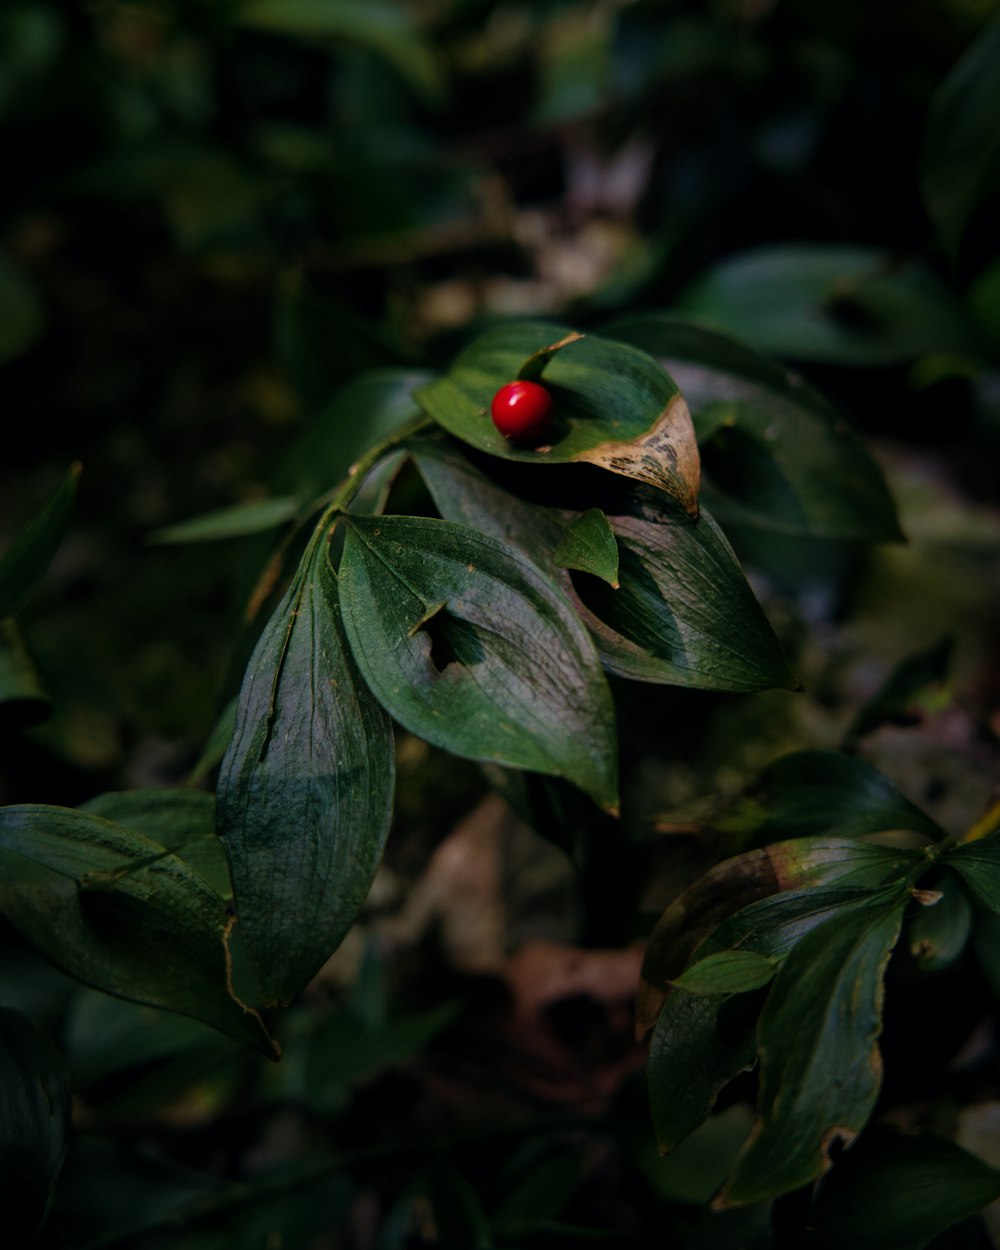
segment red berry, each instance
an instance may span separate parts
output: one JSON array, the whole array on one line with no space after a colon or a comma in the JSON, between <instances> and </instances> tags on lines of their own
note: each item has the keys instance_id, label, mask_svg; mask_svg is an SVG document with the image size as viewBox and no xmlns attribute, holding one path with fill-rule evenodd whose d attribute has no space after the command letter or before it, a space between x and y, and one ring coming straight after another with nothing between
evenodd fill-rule
<instances>
[{"instance_id":1,"label":"red berry","mask_svg":"<svg viewBox=\"0 0 1000 1250\"><path fill-rule=\"evenodd\" d=\"M499 432L514 443L537 443L547 432L551 423L552 400L548 391L538 383L518 379L503 386L494 395L491 406L492 420Z\"/></svg>"}]
</instances>

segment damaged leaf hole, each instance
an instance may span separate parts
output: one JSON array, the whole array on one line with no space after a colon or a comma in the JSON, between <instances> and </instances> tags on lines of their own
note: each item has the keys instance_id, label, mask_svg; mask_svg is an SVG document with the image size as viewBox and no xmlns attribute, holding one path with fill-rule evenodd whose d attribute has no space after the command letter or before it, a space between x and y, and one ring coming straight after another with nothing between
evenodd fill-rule
<instances>
[{"instance_id":1,"label":"damaged leaf hole","mask_svg":"<svg viewBox=\"0 0 1000 1250\"><path fill-rule=\"evenodd\" d=\"M413 632L425 640L427 657L436 677L450 676L457 677L463 669L483 661L485 657L481 642L472 626L450 611L447 604L442 604L421 621Z\"/></svg>"}]
</instances>

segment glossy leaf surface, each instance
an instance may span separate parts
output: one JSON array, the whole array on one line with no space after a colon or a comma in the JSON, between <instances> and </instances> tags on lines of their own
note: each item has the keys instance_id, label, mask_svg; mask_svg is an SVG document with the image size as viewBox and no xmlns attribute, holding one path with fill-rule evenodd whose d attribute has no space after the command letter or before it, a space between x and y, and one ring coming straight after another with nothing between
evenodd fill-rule
<instances>
[{"instance_id":1,"label":"glossy leaf surface","mask_svg":"<svg viewBox=\"0 0 1000 1250\"><path fill-rule=\"evenodd\" d=\"M553 561L560 567L577 569L599 577L614 589L618 588L619 555L615 534L601 509L594 508L582 513L568 525L562 538L552 554Z\"/></svg>"},{"instance_id":2,"label":"glossy leaf surface","mask_svg":"<svg viewBox=\"0 0 1000 1250\"><path fill-rule=\"evenodd\" d=\"M390 516L349 519L340 576L345 624L358 665L385 708L410 731L458 755L566 777L608 808L617 804L617 758L613 707L595 648L564 593L518 551L476 531L445 521Z\"/></svg>"},{"instance_id":3,"label":"glossy leaf surface","mask_svg":"<svg viewBox=\"0 0 1000 1250\"><path fill-rule=\"evenodd\" d=\"M759 988L767 984L773 976L777 965L775 958L749 950L724 950L697 960L673 981L673 987L693 994L704 995L739 993Z\"/></svg>"},{"instance_id":4,"label":"glossy leaf surface","mask_svg":"<svg viewBox=\"0 0 1000 1250\"><path fill-rule=\"evenodd\" d=\"M705 510L696 523L678 512L650 505L643 516L617 516L610 519L619 549L619 588L615 590L599 582L574 584L586 610L580 614L596 636L605 666L620 677L703 689L749 691L775 687L796 688L797 680L725 536Z\"/></svg>"},{"instance_id":5,"label":"glossy leaf surface","mask_svg":"<svg viewBox=\"0 0 1000 1250\"><path fill-rule=\"evenodd\" d=\"M121 825L162 845L201 874L218 893L227 898L232 893L224 849L215 831L215 798L204 791L168 789L144 789L131 791L110 792L97 796L81 805L81 809Z\"/></svg>"},{"instance_id":6,"label":"glossy leaf surface","mask_svg":"<svg viewBox=\"0 0 1000 1250\"><path fill-rule=\"evenodd\" d=\"M787 661L728 543L706 513L695 523L674 508L661 506L658 495L647 491L633 516L608 518L619 554L618 590L599 583L567 582L554 556L564 537L560 513L528 503L500 488L452 449L427 442L412 447L413 455L438 508L446 518L473 526L514 545L566 586L582 619L594 635L604 666L615 674L644 681L712 689L747 690L796 684Z\"/></svg>"},{"instance_id":7,"label":"glossy leaf surface","mask_svg":"<svg viewBox=\"0 0 1000 1250\"><path fill-rule=\"evenodd\" d=\"M646 314L615 321L604 332L635 345L659 359L678 384L691 412L702 453L703 501L720 521L760 526L778 533L867 542L894 540L901 536L894 506L880 469L859 437L827 401L792 372L727 336L659 314Z\"/></svg>"},{"instance_id":8,"label":"glossy leaf surface","mask_svg":"<svg viewBox=\"0 0 1000 1250\"><path fill-rule=\"evenodd\" d=\"M231 996L227 944L231 922L224 899L199 875L153 840L83 811L35 805L0 808L0 911L53 962L87 985L140 1002L190 1015L271 1055L273 1047L257 1015Z\"/></svg>"},{"instance_id":9,"label":"glossy leaf surface","mask_svg":"<svg viewBox=\"0 0 1000 1250\"><path fill-rule=\"evenodd\" d=\"M857 365L886 365L908 361L926 352L973 349L976 341L964 312L947 287L930 272L914 264L896 268L886 256L874 249L842 245L787 244L760 248L724 259L686 291L679 304L679 313L716 330L734 335L761 351L813 361Z\"/></svg>"},{"instance_id":10,"label":"glossy leaf surface","mask_svg":"<svg viewBox=\"0 0 1000 1250\"><path fill-rule=\"evenodd\" d=\"M877 1041L882 1025L883 976L898 933L908 893L900 887L859 910L838 912L798 941L779 970L758 1026L758 1050L761 1068L758 1123L719 1199L720 1205L745 1205L784 1194L815 1179L828 1168L834 1142L849 1144L866 1123L874 1107L881 1083L882 1063Z\"/></svg>"},{"instance_id":11,"label":"glossy leaf surface","mask_svg":"<svg viewBox=\"0 0 1000 1250\"><path fill-rule=\"evenodd\" d=\"M739 1074L753 1066L756 1052L754 1031L761 1004L757 995L726 997L718 995L705 996L681 992L672 993L658 1019L651 1038L647 1069L647 1082L651 1114L659 1151L668 1155L706 1121L721 1090Z\"/></svg>"},{"instance_id":12,"label":"glossy leaf surface","mask_svg":"<svg viewBox=\"0 0 1000 1250\"><path fill-rule=\"evenodd\" d=\"M217 792L219 830L226 847L243 939L267 1003L287 1002L302 990L347 933L364 901L381 858L391 815L395 777L391 724L361 679L345 643L340 620L337 583L323 543L306 561L263 632L249 664L240 697L234 736L221 768Z\"/></svg>"},{"instance_id":13,"label":"glossy leaf surface","mask_svg":"<svg viewBox=\"0 0 1000 1250\"><path fill-rule=\"evenodd\" d=\"M700 472L697 445L687 408L673 381L655 360L632 346L589 335L569 344L551 356L541 380L553 398L552 433L545 448L531 449L513 446L496 430L488 414L494 393L517 376L528 357L572 333L568 328L527 321L504 326L483 334L458 355L447 375L416 392L418 404L446 430L477 449L497 457L531 463L587 462L644 482L676 498L687 512L696 514Z\"/></svg>"},{"instance_id":14,"label":"glossy leaf surface","mask_svg":"<svg viewBox=\"0 0 1000 1250\"><path fill-rule=\"evenodd\" d=\"M650 1052L648 1079L652 1114L661 1150L671 1151L707 1117L721 1088L755 1061L754 1027L761 997L742 993L733 998L674 991L663 979L664 971L683 964L694 947L698 963L748 951L775 963L784 959L803 938L827 921L870 907L873 895L883 893L887 884L907 878L921 862L917 854L831 839L803 839L754 852L718 866L686 891L665 913L648 946L637 1010L640 1027L657 1020Z\"/></svg>"},{"instance_id":15,"label":"glossy leaf surface","mask_svg":"<svg viewBox=\"0 0 1000 1250\"><path fill-rule=\"evenodd\" d=\"M554 554L565 534L564 523L554 510L531 503L504 489L472 464L453 443L423 438L410 444L410 451L437 509L444 519L481 531L522 552L532 562L568 589L569 583L564 571L555 561Z\"/></svg>"},{"instance_id":16,"label":"glossy leaf surface","mask_svg":"<svg viewBox=\"0 0 1000 1250\"><path fill-rule=\"evenodd\" d=\"M918 851L899 850L841 838L817 836L798 838L745 853L716 865L681 893L665 910L647 942L637 1003L637 1020L643 1029L654 1022L670 983L681 973L696 949L701 955L742 945L767 955L785 954L795 937L829 909L844 905L918 869L924 858Z\"/></svg>"},{"instance_id":17,"label":"glossy leaf surface","mask_svg":"<svg viewBox=\"0 0 1000 1250\"><path fill-rule=\"evenodd\" d=\"M0 1210L3 1214L4 1240L11 1250L22 1250L32 1244L43 1221L65 1155L71 1119L71 1097L70 1074L65 1059L52 1044L22 1013L0 1006Z\"/></svg>"}]
</instances>

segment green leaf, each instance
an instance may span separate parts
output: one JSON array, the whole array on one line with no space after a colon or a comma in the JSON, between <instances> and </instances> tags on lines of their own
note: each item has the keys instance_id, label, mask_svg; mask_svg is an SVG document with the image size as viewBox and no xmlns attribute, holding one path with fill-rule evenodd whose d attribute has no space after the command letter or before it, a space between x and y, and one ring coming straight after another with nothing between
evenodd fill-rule
<instances>
[{"instance_id":1,"label":"green leaf","mask_svg":"<svg viewBox=\"0 0 1000 1250\"><path fill-rule=\"evenodd\" d=\"M18 534L0 559L0 619L16 616L21 612L48 568L62 539L74 502L81 465L75 464L45 505Z\"/></svg>"},{"instance_id":2,"label":"green leaf","mask_svg":"<svg viewBox=\"0 0 1000 1250\"><path fill-rule=\"evenodd\" d=\"M506 325L487 332L460 352L447 375L415 392L419 406L450 433L479 450L496 457L531 464L591 463L646 483L676 498L690 514L697 515L699 464L696 441L687 408L673 381L656 361L634 347L589 335L556 352L546 365L542 381L553 397L553 429L550 447L529 449L510 444L496 429L488 414L495 391L516 377L529 358L573 333L570 329L531 321Z\"/></svg>"},{"instance_id":3,"label":"green leaf","mask_svg":"<svg viewBox=\"0 0 1000 1250\"><path fill-rule=\"evenodd\" d=\"M642 1124L643 1136L633 1144L635 1163L658 1196L671 1203L679 1202L707 1207L728 1176L739 1152L751 1129L753 1121L752 1111L746 1103L737 1102L709 1118L667 1157L660 1155ZM744 1250L745 1242L736 1243Z\"/></svg>"},{"instance_id":4,"label":"green leaf","mask_svg":"<svg viewBox=\"0 0 1000 1250\"><path fill-rule=\"evenodd\" d=\"M411 732L458 755L566 777L608 808L617 804L617 757L613 707L595 648L564 593L514 549L473 530L447 521L391 517L349 518L341 574L345 626L354 655L371 688L390 713Z\"/></svg>"},{"instance_id":5,"label":"green leaf","mask_svg":"<svg viewBox=\"0 0 1000 1250\"><path fill-rule=\"evenodd\" d=\"M250 502L212 511L155 531L150 537L151 542L162 544L180 544L222 540L270 531L294 517L299 509L298 501L294 498L278 497Z\"/></svg>"},{"instance_id":6,"label":"green leaf","mask_svg":"<svg viewBox=\"0 0 1000 1250\"><path fill-rule=\"evenodd\" d=\"M724 950L697 960L673 981L673 987L698 995L706 995L740 993L759 988L767 984L774 975L777 963L775 958L747 950Z\"/></svg>"},{"instance_id":7,"label":"green leaf","mask_svg":"<svg viewBox=\"0 0 1000 1250\"><path fill-rule=\"evenodd\" d=\"M554 558L564 533L559 512L529 504L494 484L453 449L424 440L409 447L438 509L447 519L468 524L517 547L568 590L580 616L595 637L604 667L613 673L643 681L711 689L750 690L796 684L779 645L727 541L705 512L695 524L675 508L663 507L658 496L646 491L636 506L637 515L608 518L619 553L618 591L597 583L568 582Z\"/></svg>"},{"instance_id":8,"label":"green leaf","mask_svg":"<svg viewBox=\"0 0 1000 1250\"><path fill-rule=\"evenodd\" d=\"M1000 829L989 835L946 851L943 858L948 865L958 872L975 898L990 911L1000 915Z\"/></svg>"},{"instance_id":9,"label":"green leaf","mask_svg":"<svg viewBox=\"0 0 1000 1250\"><path fill-rule=\"evenodd\" d=\"M964 231L977 207L983 202L1000 157L1000 132L995 121L1000 113L1000 77L995 70L1000 59L1000 20L985 27L940 85L931 102L924 144L922 189L929 214L944 241L953 262L957 261Z\"/></svg>"},{"instance_id":10,"label":"green leaf","mask_svg":"<svg viewBox=\"0 0 1000 1250\"><path fill-rule=\"evenodd\" d=\"M755 1026L762 1002L760 995L740 992L736 995L677 993L670 987L657 1018L650 1047L648 1081L651 1110L660 1151L669 1153L702 1123L710 1113L721 1090L741 1072L752 1066L756 1055ZM756 959L767 959L773 968L805 934L831 917L869 902L870 892L857 888L811 885L806 888L773 895L748 904L726 920L702 942L697 951L698 962L752 953ZM651 997L646 987L639 1006L644 1014L650 1010Z\"/></svg>"},{"instance_id":11,"label":"green leaf","mask_svg":"<svg viewBox=\"0 0 1000 1250\"><path fill-rule=\"evenodd\" d=\"M310 39L323 43L347 41L374 52L392 65L415 91L432 104L440 101L443 94L443 79L437 58L428 42L416 28L406 7L391 0L366 0L363 5L354 0L247 0L232 11L230 20L257 29Z\"/></svg>"},{"instance_id":12,"label":"green leaf","mask_svg":"<svg viewBox=\"0 0 1000 1250\"><path fill-rule=\"evenodd\" d=\"M637 680L713 690L752 691L774 687L796 689L799 684L726 538L706 510L697 521L649 502L642 516L609 517L619 550L619 588L615 590L600 582L573 581L584 622L595 634L605 668L617 675Z\"/></svg>"},{"instance_id":13,"label":"green leaf","mask_svg":"<svg viewBox=\"0 0 1000 1250\"><path fill-rule=\"evenodd\" d=\"M0 1156L0 1209L3 1213L4 1239L10 1250L21 1250L31 1245L44 1220L53 1189L64 1161L71 1118L71 1094L69 1070L64 1057L29 1019L16 1011L0 1006Z\"/></svg>"},{"instance_id":14,"label":"green leaf","mask_svg":"<svg viewBox=\"0 0 1000 1250\"><path fill-rule=\"evenodd\" d=\"M747 791L711 822L715 829L740 836L740 840L762 843L798 836L826 834L844 839L895 830L908 830L939 840L945 831L904 797L879 771L861 759L837 752L809 750L785 755L770 765Z\"/></svg>"},{"instance_id":15,"label":"green leaf","mask_svg":"<svg viewBox=\"0 0 1000 1250\"><path fill-rule=\"evenodd\" d=\"M835 839L799 839L745 855L716 866L669 906L651 938L643 967L636 1012L641 1027L657 1021L650 1050L648 1078L651 1107L660 1150L671 1151L707 1118L722 1087L753 1063L756 1049L753 1031L760 1002L759 995L707 996L673 991L669 983L694 948L700 963L717 955L751 951L772 961L781 961L808 933L829 920L866 907L894 881L903 882L921 864L919 854Z\"/></svg>"},{"instance_id":16,"label":"green leaf","mask_svg":"<svg viewBox=\"0 0 1000 1250\"><path fill-rule=\"evenodd\" d=\"M31 347L44 329L45 311L40 294L33 280L4 252L0 252L0 366L15 359Z\"/></svg>"},{"instance_id":17,"label":"green leaf","mask_svg":"<svg viewBox=\"0 0 1000 1250\"><path fill-rule=\"evenodd\" d=\"M306 503L327 492L348 476L351 466L362 454L389 437L421 414L412 395L416 388L427 383L434 376L424 371L385 368L365 372L337 391L330 401L316 414L290 451L277 476L276 486L279 491Z\"/></svg>"},{"instance_id":18,"label":"green leaf","mask_svg":"<svg viewBox=\"0 0 1000 1250\"><path fill-rule=\"evenodd\" d=\"M733 1078L753 1065L756 1052L754 1030L760 1007L759 996L705 996L676 992L670 996L660 1014L650 1042L647 1077L651 1113L659 1151L666 1155L674 1150L707 1120L719 1093Z\"/></svg>"},{"instance_id":19,"label":"green leaf","mask_svg":"<svg viewBox=\"0 0 1000 1250\"><path fill-rule=\"evenodd\" d=\"M729 337L652 312L622 319L605 328L604 334L636 345L659 360L678 384L690 408L702 453L702 501L720 521L754 525L779 533L850 541L887 542L901 537L894 505L880 469L857 434L823 397L788 370Z\"/></svg>"},{"instance_id":20,"label":"green leaf","mask_svg":"<svg viewBox=\"0 0 1000 1250\"><path fill-rule=\"evenodd\" d=\"M927 352L975 350L978 341L965 312L952 293L933 274L912 262L900 267L876 249L843 245L784 244L763 247L724 259L685 292L678 306L681 315L737 337L761 351L806 360L862 366L901 364Z\"/></svg>"},{"instance_id":21,"label":"green leaf","mask_svg":"<svg viewBox=\"0 0 1000 1250\"><path fill-rule=\"evenodd\" d=\"M53 705L28 651L17 622L12 619L0 619L0 729L19 729L32 727L45 721L52 713Z\"/></svg>"},{"instance_id":22,"label":"green leaf","mask_svg":"<svg viewBox=\"0 0 1000 1250\"><path fill-rule=\"evenodd\" d=\"M390 723L363 683L346 646L340 621L337 584L323 540L305 559L291 586L266 627L249 663L241 694L234 737L221 768L218 784L218 828L225 843L243 939L267 1003L286 1003L301 991L343 939L361 909L379 863L389 827L394 784L394 757Z\"/></svg>"},{"instance_id":23,"label":"green leaf","mask_svg":"<svg viewBox=\"0 0 1000 1250\"><path fill-rule=\"evenodd\" d=\"M107 793L96 796L81 805L81 809L137 832L166 848L198 872L224 898L232 894L224 848L215 831L215 800L213 795L197 790L149 789Z\"/></svg>"},{"instance_id":24,"label":"green leaf","mask_svg":"<svg viewBox=\"0 0 1000 1250\"><path fill-rule=\"evenodd\" d=\"M821 914L827 906L841 906L849 896L881 890L894 879L910 872L924 860L921 853L836 837L816 836L797 838L747 852L719 863L686 888L665 910L649 938L643 963L637 1000L637 1021L644 1030L653 1024L671 983L680 975L696 948L701 955L746 944L763 955L782 955L793 938L780 937L789 922L795 932L802 932L801 917Z\"/></svg>"},{"instance_id":25,"label":"green leaf","mask_svg":"<svg viewBox=\"0 0 1000 1250\"><path fill-rule=\"evenodd\" d=\"M582 340L585 336L577 331L572 331L558 341L549 344L537 350L523 362L517 373L517 380L542 382L545 369L558 352Z\"/></svg>"},{"instance_id":26,"label":"green leaf","mask_svg":"<svg viewBox=\"0 0 1000 1250\"><path fill-rule=\"evenodd\" d=\"M615 535L604 513L599 508L593 508L575 518L567 527L563 536L552 555L554 562L560 567L577 569L601 578L614 588L618 588L618 576L619 554Z\"/></svg>"},{"instance_id":27,"label":"green leaf","mask_svg":"<svg viewBox=\"0 0 1000 1250\"><path fill-rule=\"evenodd\" d=\"M459 448L451 442L423 438L409 443L408 448L438 510L445 519L485 533L505 544L519 549L538 567L569 589L568 578L555 561L554 554L565 534L564 523L556 511L529 503L503 488L473 466Z\"/></svg>"},{"instance_id":28,"label":"green leaf","mask_svg":"<svg viewBox=\"0 0 1000 1250\"><path fill-rule=\"evenodd\" d=\"M215 801L212 794L192 789L144 789L128 791L114 791L98 795L81 805L81 809L127 827L175 852L193 840L214 834L214 817Z\"/></svg>"},{"instance_id":29,"label":"green leaf","mask_svg":"<svg viewBox=\"0 0 1000 1250\"><path fill-rule=\"evenodd\" d=\"M940 897L919 908L908 927L908 946L921 968L926 971L936 971L954 962L965 948L972 929L972 909L965 892L953 874L949 874L934 886Z\"/></svg>"},{"instance_id":30,"label":"green leaf","mask_svg":"<svg viewBox=\"0 0 1000 1250\"><path fill-rule=\"evenodd\" d=\"M822 1182L812 1206L810 1250L839 1250L848 1245L854 1250L921 1250L938 1235L1000 1197L1000 1173L950 1141L928 1133L904 1133L886 1126L876 1124L842 1155Z\"/></svg>"},{"instance_id":31,"label":"green leaf","mask_svg":"<svg viewBox=\"0 0 1000 1250\"><path fill-rule=\"evenodd\" d=\"M777 974L758 1027L758 1050L761 1070L757 1125L717 1203L721 1207L747 1205L785 1194L814 1180L828 1168L834 1142L849 1144L871 1116L881 1083L882 1063L877 1041L882 1022L883 975L898 934L909 893L901 885L864 908L836 914L807 933L792 949Z\"/></svg>"},{"instance_id":32,"label":"green leaf","mask_svg":"<svg viewBox=\"0 0 1000 1250\"><path fill-rule=\"evenodd\" d=\"M84 983L119 996L194 1017L274 1057L275 1049L258 1016L230 995L228 945L231 922L226 903L203 878L153 840L86 812L38 805L0 808L0 911L55 964Z\"/></svg>"}]
</instances>

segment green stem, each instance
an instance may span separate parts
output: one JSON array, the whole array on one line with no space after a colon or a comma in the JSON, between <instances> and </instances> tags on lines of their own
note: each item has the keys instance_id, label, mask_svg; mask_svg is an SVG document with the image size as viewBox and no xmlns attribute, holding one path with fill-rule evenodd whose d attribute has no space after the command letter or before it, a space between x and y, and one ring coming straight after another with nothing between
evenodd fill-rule
<instances>
[{"instance_id":1,"label":"green stem","mask_svg":"<svg viewBox=\"0 0 1000 1250\"><path fill-rule=\"evenodd\" d=\"M282 565L288 549L307 521L320 508L324 509L315 526L299 565L300 572L308 566L326 530L338 512L342 511L358 492L370 470L381 457L427 426L433 424L432 419L422 414L397 429L394 433L371 448L352 466L346 478L329 492L312 501L299 516L294 526L287 532L267 567L271 567L275 559ZM251 605L256 601L262 578L250 598ZM250 619L256 615L256 610L247 609Z\"/></svg>"},{"instance_id":2,"label":"green stem","mask_svg":"<svg viewBox=\"0 0 1000 1250\"><path fill-rule=\"evenodd\" d=\"M421 415L402 426L391 435L365 453L351 468L347 478L334 491L315 529L320 533L329 525L338 512L343 511L361 488L368 473L385 454L399 446L414 434L432 423L431 418Z\"/></svg>"}]
</instances>

